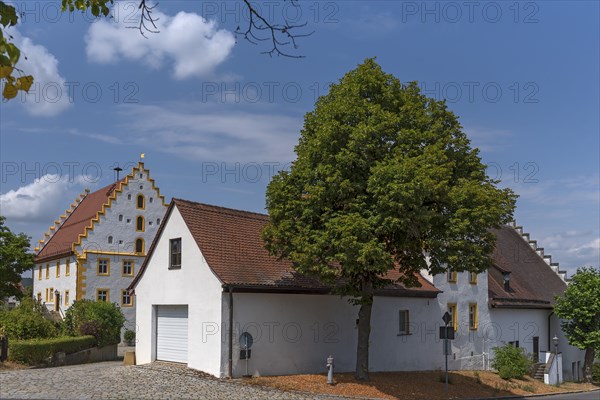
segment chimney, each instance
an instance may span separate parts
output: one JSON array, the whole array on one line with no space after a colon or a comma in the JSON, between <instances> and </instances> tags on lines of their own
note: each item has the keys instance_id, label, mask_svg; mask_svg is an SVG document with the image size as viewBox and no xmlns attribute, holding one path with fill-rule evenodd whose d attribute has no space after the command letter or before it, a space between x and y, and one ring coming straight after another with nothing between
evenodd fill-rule
<instances>
[{"instance_id":1,"label":"chimney","mask_svg":"<svg viewBox=\"0 0 600 400\"><path fill-rule=\"evenodd\" d=\"M510 292L510 272L506 272L503 274L504 284L504 290L508 292L509 290Z\"/></svg>"},{"instance_id":2,"label":"chimney","mask_svg":"<svg viewBox=\"0 0 600 400\"><path fill-rule=\"evenodd\" d=\"M118 181L120 177L120 173L123 169L118 166L118 165L113 169L115 172L116 177L115 181Z\"/></svg>"}]
</instances>

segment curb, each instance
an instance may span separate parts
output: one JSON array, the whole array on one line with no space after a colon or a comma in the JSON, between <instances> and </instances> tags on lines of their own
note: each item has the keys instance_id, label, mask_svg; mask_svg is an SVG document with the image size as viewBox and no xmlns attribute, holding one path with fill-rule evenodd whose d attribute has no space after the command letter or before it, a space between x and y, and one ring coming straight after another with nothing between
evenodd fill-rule
<instances>
[{"instance_id":1,"label":"curb","mask_svg":"<svg viewBox=\"0 0 600 400\"><path fill-rule=\"evenodd\" d=\"M600 392L600 389L594 389L592 390L578 390L562 392L543 393L526 395L519 395L507 396L495 397L477 398L461 399L464 400L490 400L511 399L534 398L538 397L547 396L557 396L561 395L581 393Z\"/></svg>"}]
</instances>

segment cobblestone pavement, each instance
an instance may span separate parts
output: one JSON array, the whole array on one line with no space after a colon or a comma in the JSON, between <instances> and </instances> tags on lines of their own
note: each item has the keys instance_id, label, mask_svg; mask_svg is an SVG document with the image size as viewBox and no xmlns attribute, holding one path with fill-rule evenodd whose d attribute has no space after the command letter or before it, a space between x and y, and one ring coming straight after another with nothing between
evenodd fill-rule
<instances>
[{"instance_id":1,"label":"cobblestone pavement","mask_svg":"<svg viewBox=\"0 0 600 400\"><path fill-rule=\"evenodd\" d=\"M306 395L295 392L288 392L254 386L235 381L228 381L211 378L183 366L164 363L156 363L139 366L125 366L120 362L103 362L97 363L51 368L17 370L0 372L0 399L229 399L233 400L266 399L334 399L331 397Z\"/></svg>"}]
</instances>

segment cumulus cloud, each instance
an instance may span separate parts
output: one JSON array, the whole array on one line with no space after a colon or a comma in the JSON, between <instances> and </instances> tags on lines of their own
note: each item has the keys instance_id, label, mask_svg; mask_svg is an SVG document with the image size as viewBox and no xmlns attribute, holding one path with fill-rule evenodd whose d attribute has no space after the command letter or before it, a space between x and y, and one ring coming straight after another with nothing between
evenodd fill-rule
<instances>
[{"instance_id":1,"label":"cumulus cloud","mask_svg":"<svg viewBox=\"0 0 600 400\"><path fill-rule=\"evenodd\" d=\"M137 29L132 29L131 19L117 18L113 20L102 20L91 25L86 36L86 50L89 60L102 64L115 63L123 59L142 62L158 70L166 64L172 64L172 71L174 78L179 79L194 77L203 77L211 75L216 67L227 59L235 43L235 36L227 30L219 29L216 21L205 19L196 13L179 12L173 17L155 10L152 17L158 18L156 22L158 33L149 33L147 38L143 37ZM128 15L125 9L128 3L116 2L116 15Z\"/></svg>"},{"instance_id":2,"label":"cumulus cloud","mask_svg":"<svg viewBox=\"0 0 600 400\"><path fill-rule=\"evenodd\" d=\"M23 71L24 75L33 75L34 79L34 83L28 94L21 92L13 101L22 103L29 114L36 116L54 116L59 114L71 106L64 77L60 75L58 68L59 63L56 57L45 47L35 43L29 38L22 35L16 29L11 28L9 32L13 37L13 42L21 51L21 57L16 67Z\"/></svg>"},{"instance_id":3,"label":"cumulus cloud","mask_svg":"<svg viewBox=\"0 0 600 400\"><path fill-rule=\"evenodd\" d=\"M67 176L61 176L53 174L47 174L32 182L16 189L0 195L0 213L12 221L29 222L54 221L57 215L58 210L64 210L66 202L65 195L70 194L71 190L74 186L84 183L84 178L82 177L71 179Z\"/></svg>"}]
</instances>

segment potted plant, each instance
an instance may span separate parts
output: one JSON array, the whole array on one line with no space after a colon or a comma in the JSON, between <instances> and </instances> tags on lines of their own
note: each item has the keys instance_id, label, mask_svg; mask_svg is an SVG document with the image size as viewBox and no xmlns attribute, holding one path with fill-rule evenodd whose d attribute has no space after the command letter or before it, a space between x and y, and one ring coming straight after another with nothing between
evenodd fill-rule
<instances>
[{"instance_id":1,"label":"potted plant","mask_svg":"<svg viewBox=\"0 0 600 400\"><path fill-rule=\"evenodd\" d=\"M135 341L135 332L131 330L126 330L124 333L124 339L126 343L130 346L133 346Z\"/></svg>"}]
</instances>

